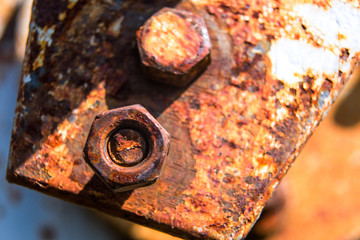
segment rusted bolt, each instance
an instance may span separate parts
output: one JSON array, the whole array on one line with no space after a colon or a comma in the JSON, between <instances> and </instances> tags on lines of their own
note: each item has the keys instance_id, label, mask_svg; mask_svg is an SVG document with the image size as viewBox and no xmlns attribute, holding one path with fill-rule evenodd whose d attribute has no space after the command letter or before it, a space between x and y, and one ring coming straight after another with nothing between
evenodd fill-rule
<instances>
[{"instance_id":1,"label":"rusted bolt","mask_svg":"<svg viewBox=\"0 0 360 240\"><path fill-rule=\"evenodd\" d=\"M148 150L148 144L145 137L142 133L137 130L129 128L123 128L125 129L120 129L116 131L111 135L107 144L107 150L112 160L116 163L123 166L131 166L135 165L139 163L146 157Z\"/></svg>"},{"instance_id":2,"label":"rusted bolt","mask_svg":"<svg viewBox=\"0 0 360 240\"><path fill-rule=\"evenodd\" d=\"M154 80L177 86L186 86L204 71L210 62L210 53L211 43L205 23L201 17L197 16L190 12L168 8L163 8L146 21L144 25L137 31L137 42L142 64L147 74Z\"/></svg>"},{"instance_id":3,"label":"rusted bolt","mask_svg":"<svg viewBox=\"0 0 360 240\"><path fill-rule=\"evenodd\" d=\"M129 106L103 112L96 117L91 127L84 149L84 156L87 163L92 167L95 172L113 192L120 192L129 190L154 183L159 177L164 160L169 150L170 136L167 132L147 110L139 104Z\"/></svg>"}]
</instances>

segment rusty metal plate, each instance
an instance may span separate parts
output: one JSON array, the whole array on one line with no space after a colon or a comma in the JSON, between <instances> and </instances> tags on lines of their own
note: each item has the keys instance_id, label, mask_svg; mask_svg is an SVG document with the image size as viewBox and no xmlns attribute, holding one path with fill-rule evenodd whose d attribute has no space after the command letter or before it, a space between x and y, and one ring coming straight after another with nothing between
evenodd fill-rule
<instances>
[{"instance_id":1,"label":"rusty metal plate","mask_svg":"<svg viewBox=\"0 0 360 240\"><path fill-rule=\"evenodd\" d=\"M159 0L149 1L86 1L82 0L54 1L34 0L29 37L12 136L7 176L8 180L72 202L95 208L178 236L190 238L239 239L244 238L260 214L265 203L291 165L306 141L324 116L358 62L360 49L360 16L359 3L355 1L258 1L212 0L172 1ZM90 127L95 115L105 110L140 103L153 114L172 136L170 151L159 179L155 184L129 192L113 194L85 163L82 153ZM151 15L165 6L191 11L205 19L212 44L211 63L205 72L188 87L181 88L153 82L141 71L135 36L138 29Z\"/></svg>"}]
</instances>

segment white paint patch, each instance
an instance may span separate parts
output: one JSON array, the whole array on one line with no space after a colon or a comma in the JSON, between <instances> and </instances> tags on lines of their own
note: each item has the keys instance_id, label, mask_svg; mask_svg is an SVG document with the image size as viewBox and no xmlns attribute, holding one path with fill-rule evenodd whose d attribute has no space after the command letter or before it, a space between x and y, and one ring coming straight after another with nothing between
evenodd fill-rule
<instances>
[{"instance_id":1,"label":"white paint patch","mask_svg":"<svg viewBox=\"0 0 360 240\"><path fill-rule=\"evenodd\" d=\"M256 175L265 176L269 171L269 167L268 165L264 165L259 168L258 167L259 171L258 169L258 174Z\"/></svg>"},{"instance_id":2,"label":"white paint patch","mask_svg":"<svg viewBox=\"0 0 360 240\"><path fill-rule=\"evenodd\" d=\"M272 73L275 77L284 82L291 85L302 81L302 76L310 72L321 78L325 75L330 76L337 73L340 70L347 73L350 69L350 63L340 61L339 56L342 48L347 48L350 53L350 59L355 53L360 51L360 10L349 3L345 3L339 0L335 0L330 3L330 7L324 9L312 4L299 4L294 7L294 11L296 15L302 18L303 23L311 33L313 33L317 38L322 39L324 48L317 48L305 42L283 38L276 41L272 46L269 55L272 62ZM332 51L324 49L326 48L331 49Z\"/></svg>"},{"instance_id":3,"label":"white paint patch","mask_svg":"<svg viewBox=\"0 0 360 240\"><path fill-rule=\"evenodd\" d=\"M353 53L360 51L360 10L348 3L337 0L330 2L331 6L327 10L319 8L315 5L309 4L296 5L294 9L297 15L301 17L309 31L315 34L324 41L324 46L330 46L338 48L346 48L350 50L350 58L355 54Z\"/></svg>"},{"instance_id":4,"label":"white paint patch","mask_svg":"<svg viewBox=\"0 0 360 240\"><path fill-rule=\"evenodd\" d=\"M268 55L272 63L272 75L287 84L292 85L302 81L302 76L307 74L310 72L316 75L322 76L322 74L330 75L337 74L339 67L339 57L330 51L323 48L317 48L302 41L289 39L285 38L281 38L275 42L273 42Z\"/></svg>"},{"instance_id":5,"label":"white paint patch","mask_svg":"<svg viewBox=\"0 0 360 240\"><path fill-rule=\"evenodd\" d=\"M38 31L39 36L38 38L38 42L46 42L46 43L48 47L52 45L52 38L51 38L55 31L55 26L53 26L50 28L46 27L42 29L43 28L38 27L37 31Z\"/></svg>"},{"instance_id":6,"label":"white paint patch","mask_svg":"<svg viewBox=\"0 0 360 240\"><path fill-rule=\"evenodd\" d=\"M45 55L45 44L49 47L51 46L53 42L52 39L52 35L54 34L55 30L55 26L53 26L50 28L48 28L47 26L44 28L39 28L38 26L37 31L39 36L37 40L39 45L41 46L41 50L34 62L33 65L33 69L34 71L40 67L42 68Z\"/></svg>"},{"instance_id":7,"label":"white paint patch","mask_svg":"<svg viewBox=\"0 0 360 240\"><path fill-rule=\"evenodd\" d=\"M276 120L279 121L280 121L286 118L287 116L288 118L288 110L284 107L279 107L281 108L277 108L276 113Z\"/></svg>"},{"instance_id":8,"label":"white paint patch","mask_svg":"<svg viewBox=\"0 0 360 240\"><path fill-rule=\"evenodd\" d=\"M31 82L31 76L30 75L26 75L24 78L24 83L28 83Z\"/></svg>"}]
</instances>

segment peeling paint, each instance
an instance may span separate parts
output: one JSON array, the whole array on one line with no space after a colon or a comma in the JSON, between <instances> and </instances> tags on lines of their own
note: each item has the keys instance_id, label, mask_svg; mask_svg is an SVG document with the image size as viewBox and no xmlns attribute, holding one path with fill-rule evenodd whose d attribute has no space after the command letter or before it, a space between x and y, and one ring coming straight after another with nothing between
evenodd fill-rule
<instances>
[{"instance_id":1,"label":"peeling paint","mask_svg":"<svg viewBox=\"0 0 360 240\"><path fill-rule=\"evenodd\" d=\"M41 51L35 60L33 64L33 70L35 70L43 66L44 63L43 62L44 60L46 47L44 46L50 47L52 44L52 38L51 38L54 33L55 29L55 26L49 27L51 28L45 27L44 29L38 28L37 29L38 35L39 33L38 43L41 47L42 45Z\"/></svg>"},{"instance_id":2,"label":"peeling paint","mask_svg":"<svg viewBox=\"0 0 360 240\"><path fill-rule=\"evenodd\" d=\"M55 15L37 14L44 18L32 20L28 47L23 72L23 81L20 88L12 139L8 179L53 195L166 231L189 238L235 239L244 237L258 218L265 203L279 182L289 169L305 143L343 87L360 57L356 45L359 39L358 30L349 25L351 19L357 20L359 8L354 2L325 1L319 0L312 4L287 1L194 0L177 2L164 0L148 1L82 1L77 4L73 1L62 2L60 11L56 5L44 5L44 0L38 0L33 11L55 11ZM153 185L135 190L127 194L109 195L103 182L91 177L94 173L84 163L82 152L90 126L96 114L109 108L115 108L136 103L143 104L172 136L170 152L158 181ZM212 61L204 73L186 88L176 88L153 82L140 70L138 52L134 37L138 29L150 15L170 3L177 8L199 14L206 22L212 46L211 57ZM325 22L332 13L338 22L335 28L342 28L337 44L334 33L315 21ZM72 12L61 23L58 18L64 8ZM335 6L351 14L339 17L340 12ZM311 5L313 10L318 16L306 14Z\"/></svg>"},{"instance_id":3,"label":"peeling paint","mask_svg":"<svg viewBox=\"0 0 360 240\"><path fill-rule=\"evenodd\" d=\"M315 47L302 41L282 38L272 44L268 54L272 64L272 74L280 80L289 85L295 85L295 84L303 81L303 76L310 74L317 76L332 76L338 73L339 69L339 57L330 51L323 48Z\"/></svg>"},{"instance_id":4,"label":"peeling paint","mask_svg":"<svg viewBox=\"0 0 360 240\"><path fill-rule=\"evenodd\" d=\"M28 83L31 82L31 76L30 75L26 75L24 78L24 83Z\"/></svg>"},{"instance_id":5,"label":"peeling paint","mask_svg":"<svg viewBox=\"0 0 360 240\"><path fill-rule=\"evenodd\" d=\"M355 52L360 52L360 44L358 44L360 36L360 13L358 8L354 7L352 3L347 3L343 1L335 0L329 3L330 6L326 9L321 8L316 5L308 4L295 5L294 9L297 14L303 19L304 23L308 30L322 39L323 39L323 46L327 48L335 47L338 51L342 48L347 48L350 52L350 58L354 56Z\"/></svg>"}]
</instances>

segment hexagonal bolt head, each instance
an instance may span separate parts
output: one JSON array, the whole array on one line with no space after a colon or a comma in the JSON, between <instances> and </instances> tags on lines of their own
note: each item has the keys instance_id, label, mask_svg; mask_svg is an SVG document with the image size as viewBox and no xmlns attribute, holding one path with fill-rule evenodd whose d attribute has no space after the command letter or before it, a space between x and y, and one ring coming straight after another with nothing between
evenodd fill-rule
<instances>
[{"instance_id":1,"label":"hexagonal bolt head","mask_svg":"<svg viewBox=\"0 0 360 240\"><path fill-rule=\"evenodd\" d=\"M140 105L133 105L108 111L97 115L91 127L84 149L84 156L86 161L92 168L95 172L113 192L120 192L134 189L154 183L158 178L160 174L164 160L169 150L170 135L145 108Z\"/></svg>"},{"instance_id":2,"label":"hexagonal bolt head","mask_svg":"<svg viewBox=\"0 0 360 240\"><path fill-rule=\"evenodd\" d=\"M137 32L137 43L142 63L147 74L154 80L177 86L186 86L206 69L210 62L210 53L211 45L209 35L205 23L202 18L190 12L167 8L163 8L150 18L145 23Z\"/></svg>"}]
</instances>

